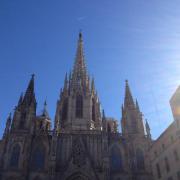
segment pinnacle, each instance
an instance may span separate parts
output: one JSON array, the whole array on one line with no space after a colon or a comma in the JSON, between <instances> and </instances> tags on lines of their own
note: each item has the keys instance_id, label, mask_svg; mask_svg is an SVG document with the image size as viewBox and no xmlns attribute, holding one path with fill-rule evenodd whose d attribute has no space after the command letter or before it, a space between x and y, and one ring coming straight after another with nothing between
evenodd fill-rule
<instances>
[{"instance_id":1,"label":"pinnacle","mask_svg":"<svg viewBox=\"0 0 180 180\"><path fill-rule=\"evenodd\" d=\"M31 79L29 83L26 91L24 97L23 102L27 103L27 105L30 105L33 100L35 103L35 99L34 86L34 79L35 75L33 74L32 73Z\"/></svg>"},{"instance_id":2,"label":"pinnacle","mask_svg":"<svg viewBox=\"0 0 180 180\"><path fill-rule=\"evenodd\" d=\"M22 104L23 100L23 93L21 93L18 103L18 107L19 106Z\"/></svg>"},{"instance_id":3,"label":"pinnacle","mask_svg":"<svg viewBox=\"0 0 180 180\"><path fill-rule=\"evenodd\" d=\"M82 40L82 33L80 29L79 36L79 40Z\"/></svg>"},{"instance_id":4,"label":"pinnacle","mask_svg":"<svg viewBox=\"0 0 180 180\"><path fill-rule=\"evenodd\" d=\"M149 124L146 118L145 122L146 120L146 124L145 125L147 129L150 129Z\"/></svg>"},{"instance_id":5,"label":"pinnacle","mask_svg":"<svg viewBox=\"0 0 180 180\"><path fill-rule=\"evenodd\" d=\"M140 112L139 104L138 103L137 98L136 100L136 109Z\"/></svg>"},{"instance_id":6,"label":"pinnacle","mask_svg":"<svg viewBox=\"0 0 180 180\"><path fill-rule=\"evenodd\" d=\"M11 111L8 116L8 120L11 120Z\"/></svg>"},{"instance_id":7,"label":"pinnacle","mask_svg":"<svg viewBox=\"0 0 180 180\"><path fill-rule=\"evenodd\" d=\"M42 114L42 116L49 118L49 115L47 109L47 101L45 99L43 111Z\"/></svg>"},{"instance_id":8,"label":"pinnacle","mask_svg":"<svg viewBox=\"0 0 180 180\"><path fill-rule=\"evenodd\" d=\"M128 80L126 80L125 83L126 84L125 87L125 96L124 105L125 107L130 106L134 106L134 103L130 88L128 82Z\"/></svg>"}]
</instances>

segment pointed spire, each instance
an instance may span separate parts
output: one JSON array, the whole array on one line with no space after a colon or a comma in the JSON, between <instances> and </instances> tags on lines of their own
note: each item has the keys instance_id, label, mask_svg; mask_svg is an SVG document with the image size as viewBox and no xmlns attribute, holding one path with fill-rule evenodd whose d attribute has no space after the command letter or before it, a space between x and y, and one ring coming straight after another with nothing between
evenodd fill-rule
<instances>
[{"instance_id":1,"label":"pointed spire","mask_svg":"<svg viewBox=\"0 0 180 180\"><path fill-rule=\"evenodd\" d=\"M151 139L151 133L150 130L151 132L149 124L146 118L145 122L146 120L145 124L147 136Z\"/></svg>"},{"instance_id":2,"label":"pointed spire","mask_svg":"<svg viewBox=\"0 0 180 180\"><path fill-rule=\"evenodd\" d=\"M11 124L11 112L8 117L6 123L6 125L3 136L4 138L9 132Z\"/></svg>"},{"instance_id":3,"label":"pointed spire","mask_svg":"<svg viewBox=\"0 0 180 180\"><path fill-rule=\"evenodd\" d=\"M18 103L18 107L19 106L22 104L23 100L23 93L21 93Z\"/></svg>"},{"instance_id":4,"label":"pointed spire","mask_svg":"<svg viewBox=\"0 0 180 180\"><path fill-rule=\"evenodd\" d=\"M34 79L35 75L33 73L27 89L25 94L23 102L24 102L28 105L30 105L33 100L35 100L34 85Z\"/></svg>"},{"instance_id":5,"label":"pointed spire","mask_svg":"<svg viewBox=\"0 0 180 180\"><path fill-rule=\"evenodd\" d=\"M103 108L102 113L102 118L103 120L106 119L105 112Z\"/></svg>"},{"instance_id":6,"label":"pointed spire","mask_svg":"<svg viewBox=\"0 0 180 180\"><path fill-rule=\"evenodd\" d=\"M68 77L67 73L66 73L64 81L64 90L68 90Z\"/></svg>"},{"instance_id":7,"label":"pointed spire","mask_svg":"<svg viewBox=\"0 0 180 180\"><path fill-rule=\"evenodd\" d=\"M104 108L102 111L102 128L104 132L106 129L106 118Z\"/></svg>"},{"instance_id":8,"label":"pointed spire","mask_svg":"<svg viewBox=\"0 0 180 180\"><path fill-rule=\"evenodd\" d=\"M90 91L90 77L88 75L87 86L87 90Z\"/></svg>"},{"instance_id":9,"label":"pointed spire","mask_svg":"<svg viewBox=\"0 0 180 180\"><path fill-rule=\"evenodd\" d=\"M150 130L150 127L148 122L146 118L145 122L146 121L145 125L147 130Z\"/></svg>"},{"instance_id":10,"label":"pointed spire","mask_svg":"<svg viewBox=\"0 0 180 180\"><path fill-rule=\"evenodd\" d=\"M124 106L125 108L130 106L134 107L135 106L134 103L132 95L130 89L128 82L128 80L126 80L125 83L126 83L125 88L125 95Z\"/></svg>"},{"instance_id":11,"label":"pointed spire","mask_svg":"<svg viewBox=\"0 0 180 180\"><path fill-rule=\"evenodd\" d=\"M91 85L91 93L95 93L95 87L94 78L92 78Z\"/></svg>"},{"instance_id":12,"label":"pointed spire","mask_svg":"<svg viewBox=\"0 0 180 180\"><path fill-rule=\"evenodd\" d=\"M71 70L69 73L69 81L70 83L72 77L71 74Z\"/></svg>"},{"instance_id":13,"label":"pointed spire","mask_svg":"<svg viewBox=\"0 0 180 180\"><path fill-rule=\"evenodd\" d=\"M47 103L45 99L44 106L42 113L42 116L48 118L49 120L49 114L47 110Z\"/></svg>"},{"instance_id":14,"label":"pointed spire","mask_svg":"<svg viewBox=\"0 0 180 180\"><path fill-rule=\"evenodd\" d=\"M139 113L140 111L139 104L138 103L137 98L136 101L136 108Z\"/></svg>"},{"instance_id":15,"label":"pointed spire","mask_svg":"<svg viewBox=\"0 0 180 180\"><path fill-rule=\"evenodd\" d=\"M72 78L72 85L74 89L77 89L77 87L80 87L85 89L87 86L87 81L88 77L87 74L85 61L84 57L83 46L82 34L80 31L79 36L77 48L76 57L73 69Z\"/></svg>"}]
</instances>

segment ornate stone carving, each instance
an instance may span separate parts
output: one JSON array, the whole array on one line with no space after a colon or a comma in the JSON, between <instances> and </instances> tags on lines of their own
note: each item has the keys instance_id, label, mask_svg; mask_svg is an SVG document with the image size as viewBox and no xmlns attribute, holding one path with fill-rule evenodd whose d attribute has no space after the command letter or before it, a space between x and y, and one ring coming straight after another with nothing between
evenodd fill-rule
<instances>
[{"instance_id":1,"label":"ornate stone carving","mask_svg":"<svg viewBox=\"0 0 180 180\"><path fill-rule=\"evenodd\" d=\"M72 145L73 151L73 164L78 165L76 166L80 167L84 165L85 165L86 161L86 159L85 155L84 150L80 141L80 139L77 139L73 141L73 147Z\"/></svg>"}]
</instances>

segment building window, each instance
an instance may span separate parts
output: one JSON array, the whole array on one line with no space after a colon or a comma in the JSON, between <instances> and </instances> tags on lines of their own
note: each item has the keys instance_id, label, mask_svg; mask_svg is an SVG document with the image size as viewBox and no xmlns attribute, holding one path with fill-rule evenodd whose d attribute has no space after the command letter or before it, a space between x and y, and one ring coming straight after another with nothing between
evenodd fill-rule
<instances>
[{"instance_id":1,"label":"building window","mask_svg":"<svg viewBox=\"0 0 180 180\"><path fill-rule=\"evenodd\" d=\"M170 170L169 162L167 157L166 156L164 160L165 162L165 167L167 172L171 171Z\"/></svg>"},{"instance_id":2,"label":"building window","mask_svg":"<svg viewBox=\"0 0 180 180\"><path fill-rule=\"evenodd\" d=\"M165 149L165 145L163 143L162 145L162 149L164 150Z\"/></svg>"},{"instance_id":3,"label":"building window","mask_svg":"<svg viewBox=\"0 0 180 180\"><path fill-rule=\"evenodd\" d=\"M174 141L174 137L172 135L171 137L170 140L171 138L171 143L175 142Z\"/></svg>"},{"instance_id":4,"label":"building window","mask_svg":"<svg viewBox=\"0 0 180 180\"><path fill-rule=\"evenodd\" d=\"M33 170L40 170L44 169L45 159L45 148L43 146L39 146L35 148L32 154L32 157L31 166Z\"/></svg>"},{"instance_id":5,"label":"building window","mask_svg":"<svg viewBox=\"0 0 180 180\"><path fill-rule=\"evenodd\" d=\"M179 161L179 156L177 150L174 150L173 154L174 152L174 157L176 162Z\"/></svg>"},{"instance_id":6,"label":"building window","mask_svg":"<svg viewBox=\"0 0 180 180\"><path fill-rule=\"evenodd\" d=\"M154 156L157 157L157 151L154 151Z\"/></svg>"},{"instance_id":7,"label":"building window","mask_svg":"<svg viewBox=\"0 0 180 180\"><path fill-rule=\"evenodd\" d=\"M83 116L83 97L81 95L77 95L76 100L76 118L82 118Z\"/></svg>"},{"instance_id":8,"label":"building window","mask_svg":"<svg viewBox=\"0 0 180 180\"><path fill-rule=\"evenodd\" d=\"M19 145L18 144L14 146L12 150L10 161L10 165L9 163L10 167L14 168L18 168L19 164L20 151L21 149Z\"/></svg>"},{"instance_id":9,"label":"building window","mask_svg":"<svg viewBox=\"0 0 180 180\"><path fill-rule=\"evenodd\" d=\"M68 109L68 99L66 98L63 103L62 114L62 120L66 120L67 119Z\"/></svg>"},{"instance_id":10,"label":"building window","mask_svg":"<svg viewBox=\"0 0 180 180\"><path fill-rule=\"evenodd\" d=\"M157 176L160 180L161 176L161 172L159 164L157 162L156 167L157 172Z\"/></svg>"},{"instance_id":11,"label":"building window","mask_svg":"<svg viewBox=\"0 0 180 180\"><path fill-rule=\"evenodd\" d=\"M142 150L141 149L137 149L136 154L136 155L137 169L140 170L144 170L145 169L144 160L144 155Z\"/></svg>"},{"instance_id":12,"label":"building window","mask_svg":"<svg viewBox=\"0 0 180 180\"><path fill-rule=\"evenodd\" d=\"M111 150L111 170L113 171L117 171L118 172L123 170L122 158L121 153L119 148L115 146L113 146Z\"/></svg>"},{"instance_id":13,"label":"building window","mask_svg":"<svg viewBox=\"0 0 180 180\"><path fill-rule=\"evenodd\" d=\"M180 180L180 171L178 171L177 174L177 180Z\"/></svg>"}]
</instances>

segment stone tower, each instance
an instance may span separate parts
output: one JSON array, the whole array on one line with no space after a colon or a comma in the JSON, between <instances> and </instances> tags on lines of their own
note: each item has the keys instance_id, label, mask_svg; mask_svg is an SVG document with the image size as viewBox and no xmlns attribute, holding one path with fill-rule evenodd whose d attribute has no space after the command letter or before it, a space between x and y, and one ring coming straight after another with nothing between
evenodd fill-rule
<instances>
[{"instance_id":1,"label":"stone tower","mask_svg":"<svg viewBox=\"0 0 180 180\"><path fill-rule=\"evenodd\" d=\"M55 120L55 126L56 130L84 130L94 130L92 129L100 130L102 126L102 121L100 109L100 103L96 92L94 82L94 78L90 83L90 78L87 72L84 55L83 48L83 44L82 35L80 32L78 42L76 56L74 66L72 72L70 72L69 76L66 74L64 82L64 86L60 93L60 98L57 103L56 115Z\"/></svg>"},{"instance_id":2,"label":"stone tower","mask_svg":"<svg viewBox=\"0 0 180 180\"><path fill-rule=\"evenodd\" d=\"M127 136L132 135L141 135L141 136L145 135L145 132L143 122L143 117L141 112L140 111L139 106L137 101L137 99L135 104L131 93L130 88L128 84L128 81L126 80L125 90L125 94L124 105L122 105L122 122L121 120L122 126L122 131L123 135Z\"/></svg>"},{"instance_id":3,"label":"stone tower","mask_svg":"<svg viewBox=\"0 0 180 180\"><path fill-rule=\"evenodd\" d=\"M36 101L34 89L34 75L32 75L32 77L30 81L24 96L22 94L20 97L18 104L15 108L15 109L14 115L12 123L12 128L11 126L12 131L21 131L31 130L33 118L36 116Z\"/></svg>"}]
</instances>

